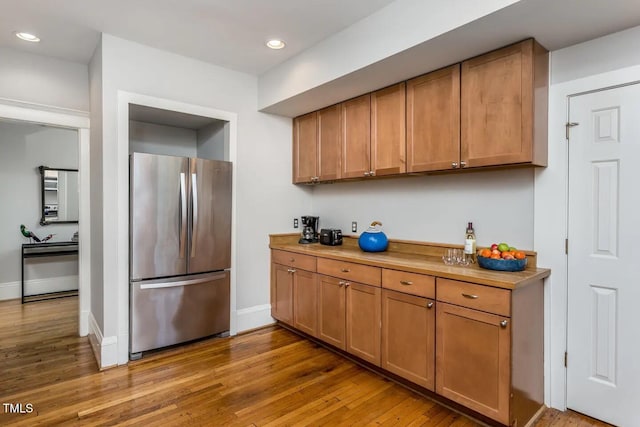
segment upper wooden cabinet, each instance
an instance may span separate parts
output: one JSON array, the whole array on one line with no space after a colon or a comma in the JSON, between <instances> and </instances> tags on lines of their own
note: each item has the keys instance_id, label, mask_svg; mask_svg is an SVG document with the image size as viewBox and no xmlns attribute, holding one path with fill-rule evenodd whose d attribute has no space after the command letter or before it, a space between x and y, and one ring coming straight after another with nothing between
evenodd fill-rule
<instances>
[{"instance_id":1,"label":"upper wooden cabinet","mask_svg":"<svg viewBox=\"0 0 640 427\"><path fill-rule=\"evenodd\" d=\"M548 52L532 38L427 74L294 119L294 183L310 183L385 175L395 175L466 168L517 165L547 166L548 64Z\"/></svg>"},{"instance_id":2,"label":"upper wooden cabinet","mask_svg":"<svg viewBox=\"0 0 640 427\"><path fill-rule=\"evenodd\" d=\"M461 163L463 167L475 167L514 164L527 164L547 166L547 116L548 94L548 52L534 40L530 39L463 62L461 70Z\"/></svg>"},{"instance_id":3,"label":"upper wooden cabinet","mask_svg":"<svg viewBox=\"0 0 640 427\"><path fill-rule=\"evenodd\" d=\"M365 95L342 103L342 178L354 178L367 176L371 170L371 118L371 94Z\"/></svg>"},{"instance_id":4,"label":"upper wooden cabinet","mask_svg":"<svg viewBox=\"0 0 640 427\"><path fill-rule=\"evenodd\" d=\"M341 177L340 164L341 159L340 152L342 143L341 126L341 109L339 104L316 112L297 117L293 121L293 183L309 183L339 179Z\"/></svg>"},{"instance_id":5,"label":"upper wooden cabinet","mask_svg":"<svg viewBox=\"0 0 640 427\"><path fill-rule=\"evenodd\" d=\"M405 129L406 97L405 82L371 93L371 176L399 174L406 172L406 136Z\"/></svg>"},{"instance_id":6,"label":"upper wooden cabinet","mask_svg":"<svg viewBox=\"0 0 640 427\"><path fill-rule=\"evenodd\" d=\"M318 176L317 165L318 152L317 145L317 111L297 117L293 121L293 183L304 183L311 182Z\"/></svg>"},{"instance_id":7,"label":"upper wooden cabinet","mask_svg":"<svg viewBox=\"0 0 640 427\"><path fill-rule=\"evenodd\" d=\"M341 158L340 153L342 144L341 123L341 106L338 104L318 111L318 130L317 134L318 144L318 173L316 181L322 181L335 180L341 178Z\"/></svg>"},{"instance_id":8,"label":"upper wooden cabinet","mask_svg":"<svg viewBox=\"0 0 640 427\"><path fill-rule=\"evenodd\" d=\"M407 172L417 172L441 170L456 168L460 162L460 64L454 65L407 81Z\"/></svg>"},{"instance_id":9,"label":"upper wooden cabinet","mask_svg":"<svg viewBox=\"0 0 640 427\"><path fill-rule=\"evenodd\" d=\"M343 131L342 146L342 178L354 178L405 173L406 169L405 154L405 84L401 83L342 103L342 127Z\"/></svg>"}]
</instances>

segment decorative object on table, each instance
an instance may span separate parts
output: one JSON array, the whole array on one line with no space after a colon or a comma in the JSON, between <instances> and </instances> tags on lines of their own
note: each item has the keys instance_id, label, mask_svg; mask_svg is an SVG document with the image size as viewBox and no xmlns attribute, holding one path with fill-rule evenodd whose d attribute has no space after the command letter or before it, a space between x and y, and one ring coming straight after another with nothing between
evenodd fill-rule
<instances>
[{"instance_id":1,"label":"decorative object on table","mask_svg":"<svg viewBox=\"0 0 640 427\"><path fill-rule=\"evenodd\" d=\"M522 251L520 251L506 243L494 244L493 243L490 248L486 248L479 251L477 258L479 266L486 269L502 271L521 271L525 269L527 264L526 254Z\"/></svg>"},{"instance_id":2,"label":"decorative object on table","mask_svg":"<svg viewBox=\"0 0 640 427\"><path fill-rule=\"evenodd\" d=\"M42 239L41 238L41 242L46 242L52 238L55 234L50 234L48 235Z\"/></svg>"},{"instance_id":3,"label":"decorative object on table","mask_svg":"<svg viewBox=\"0 0 640 427\"><path fill-rule=\"evenodd\" d=\"M31 239L36 242L41 242L41 239L37 237L34 233L26 229L26 226L23 224L20 225L20 230L23 236L24 236Z\"/></svg>"},{"instance_id":4,"label":"decorative object on table","mask_svg":"<svg viewBox=\"0 0 640 427\"><path fill-rule=\"evenodd\" d=\"M382 232L382 223L378 221L373 221L368 229L360 235L358 242L360 249L366 252L381 252L386 250L388 246L388 239L384 232Z\"/></svg>"}]
</instances>

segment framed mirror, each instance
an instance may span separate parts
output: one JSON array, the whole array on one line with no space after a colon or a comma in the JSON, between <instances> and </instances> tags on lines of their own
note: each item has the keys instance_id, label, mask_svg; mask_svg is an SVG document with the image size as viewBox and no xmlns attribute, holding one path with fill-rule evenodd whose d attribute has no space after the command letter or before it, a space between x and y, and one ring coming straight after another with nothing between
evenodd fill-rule
<instances>
[{"instance_id":1,"label":"framed mirror","mask_svg":"<svg viewBox=\"0 0 640 427\"><path fill-rule=\"evenodd\" d=\"M78 169L62 169L50 168L46 166L40 166L39 169L41 177L41 225L65 223L78 223L79 215L79 200Z\"/></svg>"}]
</instances>

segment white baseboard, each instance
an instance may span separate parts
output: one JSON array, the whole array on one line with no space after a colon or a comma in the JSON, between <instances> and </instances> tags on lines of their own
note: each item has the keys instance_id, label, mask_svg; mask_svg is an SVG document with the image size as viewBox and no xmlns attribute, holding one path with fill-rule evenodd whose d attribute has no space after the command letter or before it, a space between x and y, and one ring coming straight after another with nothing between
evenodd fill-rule
<instances>
[{"instance_id":1,"label":"white baseboard","mask_svg":"<svg viewBox=\"0 0 640 427\"><path fill-rule=\"evenodd\" d=\"M71 276L64 276L49 278L37 279L33 279L25 281L25 293L28 295L71 290L78 289L78 275L73 275ZM17 299L21 298L21 281L10 282L0 283L0 300Z\"/></svg>"},{"instance_id":2,"label":"white baseboard","mask_svg":"<svg viewBox=\"0 0 640 427\"><path fill-rule=\"evenodd\" d=\"M117 345L117 336L104 337L91 311L88 316L89 330L89 340L100 369L109 368L118 364Z\"/></svg>"},{"instance_id":3,"label":"white baseboard","mask_svg":"<svg viewBox=\"0 0 640 427\"><path fill-rule=\"evenodd\" d=\"M237 332L241 332L269 325L275 323L275 320L270 316L271 308L270 304L265 304L237 310Z\"/></svg>"},{"instance_id":4,"label":"white baseboard","mask_svg":"<svg viewBox=\"0 0 640 427\"><path fill-rule=\"evenodd\" d=\"M91 315L90 311L86 310L84 310L80 312L79 321L79 335L82 336L87 336L89 333L89 316Z\"/></svg>"}]
</instances>

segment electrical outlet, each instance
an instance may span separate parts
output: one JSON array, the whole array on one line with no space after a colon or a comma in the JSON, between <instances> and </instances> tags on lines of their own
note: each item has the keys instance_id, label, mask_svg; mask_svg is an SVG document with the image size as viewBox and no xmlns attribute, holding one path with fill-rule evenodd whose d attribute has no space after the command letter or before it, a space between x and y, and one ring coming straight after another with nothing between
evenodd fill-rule
<instances>
[{"instance_id":1,"label":"electrical outlet","mask_svg":"<svg viewBox=\"0 0 640 427\"><path fill-rule=\"evenodd\" d=\"M352 221L351 227L351 231L355 233L356 231L357 233L357 221Z\"/></svg>"},{"instance_id":2,"label":"electrical outlet","mask_svg":"<svg viewBox=\"0 0 640 427\"><path fill-rule=\"evenodd\" d=\"M298 227L299 229L299 225L298 218L294 218L293 223L293 227L297 229Z\"/></svg>"}]
</instances>

